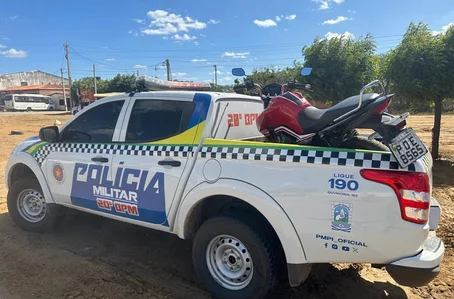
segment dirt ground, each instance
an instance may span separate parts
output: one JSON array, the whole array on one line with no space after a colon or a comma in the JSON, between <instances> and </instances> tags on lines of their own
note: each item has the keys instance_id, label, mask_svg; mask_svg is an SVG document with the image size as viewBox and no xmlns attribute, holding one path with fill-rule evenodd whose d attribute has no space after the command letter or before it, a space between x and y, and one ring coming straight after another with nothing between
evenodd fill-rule
<instances>
[{"instance_id":1,"label":"dirt ground","mask_svg":"<svg viewBox=\"0 0 454 299\"><path fill-rule=\"evenodd\" d=\"M8 157L16 144L27 137L36 135L40 127L54 124L55 120L63 122L69 119L69 115L20 113L11 115L0 115L0 298L10 299L47 298L81 299L96 298L128 299L143 298L210 298L197 279L191 262L191 243L171 235L99 217L75 212L68 216L53 233L35 234L22 231L13 224L9 217L5 201L4 171ZM297 289L285 288L274 298L454 298L454 242L452 228L454 221L454 159L454 116L443 116L440 150L444 160L436 162L434 169L434 195L442 205L443 215L437 234L444 240L446 248L445 258L438 278L427 286L419 288L408 288L397 285L385 271L371 268L367 265L357 268L347 264L335 265L315 265L307 282ZM432 121L431 116L412 116L409 120L409 126L413 127L426 143L430 144ZM24 135L8 135L12 129L24 131Z\"/></svg>"}]
</instances>

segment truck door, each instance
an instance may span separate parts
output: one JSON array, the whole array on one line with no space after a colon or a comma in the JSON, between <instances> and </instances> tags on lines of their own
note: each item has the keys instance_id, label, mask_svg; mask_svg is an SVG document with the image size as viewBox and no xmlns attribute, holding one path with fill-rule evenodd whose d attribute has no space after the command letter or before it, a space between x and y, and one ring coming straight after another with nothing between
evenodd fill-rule
<instances>
[{"instance_id":1,"label":"truck door","mask_svg":"<svg viewBox=\"0 0 454 299\"><path fill-rule=\"evenodd\" d=\"M186 165L193 150L193 146L202 116L191 97L185 96L162 99L148 98L143 95L134 96L127 112L120 138L121 143L114 154L112 167L117 174L113 186L117 193L112 197L113 205L112 212L117 215L147 223L149 226L168 227L167 215Z\"/></svg>"},{"instance_id":2,"label":"truck door","mask_svg":"<svg viewBox=\"0 0 454 299\"><path fill-rule=\"evenodd\" d=\"M59 142L48 144L43 151L43 155L47 155L44 160L45 175L55 202L65 205L71 205L87 209L98 210L98 192L111 181L112 173L109 169L112 162L113 152L113 141L118 138L118 134L127 105L125 99L113 100L92 107L81 112L68 125L63 128Z\"/></svg>"}]
</instances>

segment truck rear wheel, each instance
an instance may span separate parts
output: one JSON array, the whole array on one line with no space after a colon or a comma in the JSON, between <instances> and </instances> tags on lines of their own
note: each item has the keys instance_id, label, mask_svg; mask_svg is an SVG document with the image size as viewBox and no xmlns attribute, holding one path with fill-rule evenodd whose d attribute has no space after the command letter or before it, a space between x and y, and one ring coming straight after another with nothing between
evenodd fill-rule
<instances>
[{"instance_id":1,"label":"truck rear wheel","mask_svg":"<svg viewBox=\"0 0 454 299\"><path fill-rule=\"evenodd\" d=\"M279 264L273 246L268 242L271 238L261 231L255 229L241 220L230 216L218 216L204 222L197 232L193 244L193 260L196 271L200 279L209 292L217 298L231 299L251 298L265 298L272 293L278 281Z\"/></svg>"},{"instance_id":2,"label":"truck rear wheel","mask_svg":"<svg viewBox=\"0 0 454 299\"><path fill-rule=\"evenodd\" d=\"M55 204L46 203L40 184L34 177L23 177L12 184L12 185L8 192L7 201L8 210L13 222L21 228L28 231L41 232L47 231L53 228L61 218L61 207Z\"/></svg>"}]
</instances>

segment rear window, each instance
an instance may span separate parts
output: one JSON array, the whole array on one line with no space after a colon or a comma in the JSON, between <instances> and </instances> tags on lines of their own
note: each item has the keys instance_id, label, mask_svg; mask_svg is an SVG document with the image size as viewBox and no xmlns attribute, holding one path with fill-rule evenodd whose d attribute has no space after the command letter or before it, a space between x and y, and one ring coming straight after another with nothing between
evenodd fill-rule
<instances>
[{"instance_id":1,"label":"rear window","mask_svg":"<svg viewBox=\"0 0 454 299\"><path fill-rule=\"evenodd\" d=\"M125 140L127 142L148 142L160 140L174 136L183 132L187 129L195 107L194 103L190 102L166 100L155 100L139 99L135 101L128 125L127 134Z\"/></svg>"},{"instance_id":2,"label":"rear window","mask_svg":"<svg viewBox=\"0 0 454 299\"><path fill-rule=\"evenodd\" d=\"M259 100L235 98L232 99L226 98L217 100L216 102L214 114L215 119L212 134L212 138L223 139L244 140L262 137L262 134L257 130L256 121L257 118L263 110L263 102Z\"/></svg>"}]
</instances>

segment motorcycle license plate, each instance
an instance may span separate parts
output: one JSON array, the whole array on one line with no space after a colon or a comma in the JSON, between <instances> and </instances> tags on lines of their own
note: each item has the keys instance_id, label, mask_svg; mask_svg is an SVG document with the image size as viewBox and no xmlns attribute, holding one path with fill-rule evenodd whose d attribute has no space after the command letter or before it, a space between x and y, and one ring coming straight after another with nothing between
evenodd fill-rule
<instances>
[{"instance_id":1,"label":"motorcycle license plate","mask_svg":"<svg viewBox=\"0 0 454 299\"><path fill-rule=\"evenodd\" d=\"M427 147L424 144L417 136L412 129L406 129L401 132L393 139L391 141L389 145L391 151L397 160L400 166L404 168L413 163L426 154L428 151Z\"/></svg>"}]
</instances>

